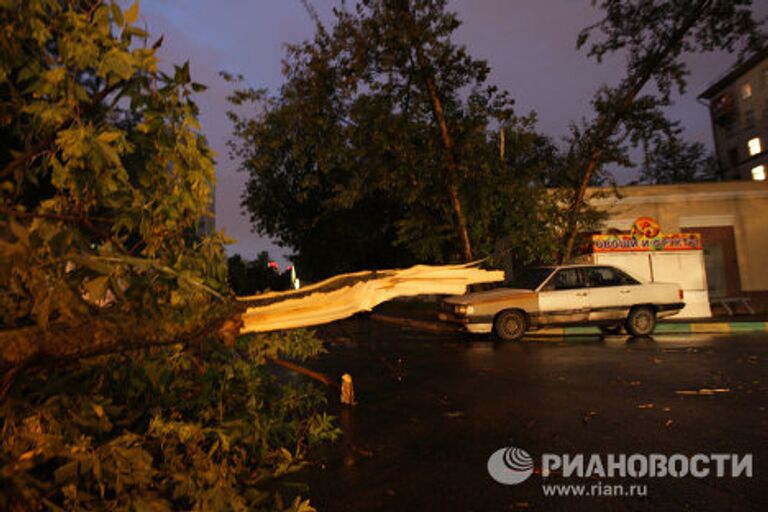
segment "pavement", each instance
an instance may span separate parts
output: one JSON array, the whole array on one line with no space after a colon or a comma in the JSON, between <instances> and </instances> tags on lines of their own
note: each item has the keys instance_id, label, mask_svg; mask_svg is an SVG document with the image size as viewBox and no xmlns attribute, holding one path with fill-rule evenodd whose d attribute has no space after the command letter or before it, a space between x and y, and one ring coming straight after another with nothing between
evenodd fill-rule
<instances>
[{"instance_id":1,"label":"pavement","mask_svg":"<svg viewBox=\"0 0 768 512\"><path fill-rule=\"evenodd\" d=\"M309 487L300 491L320 511L410 511L611 510L615 511L666 510L768 511L768 333L658 334L651 337L576 335L546 339L528 338L516 343L495 342L492 338L406 329L360 317L320 329L329 353L307 363L312 369L336 377L348 372L353 376L358 406L342 406L335 391L328 390L328 407L344 432L339 442L310 449L311 466L285 483L286 494L305 482ZM694 477L583 479L541 475L540 461L544 453L575 454L670 454L752 454L754 465L752 477ZM532 477L517 485L500 485L489 476L487 465L491 453L510 445L527 451L537 463ZM546 496L544 486L549 484L646 485L646 496Z\"/></svg>"},{"instance_id":2,"label":"pavement","mask_svg":"<svg viewBox=\"0 0 768 512\"><path fill-rule=\"evenodd\" d=\"M671 318L659 321L655 329L655 333L674 334L712 334L760 332L768 332L768 314L721 316L698 319L679 319ZM382 305L375 309L370 318L379 322L427 332L440 333L454 332L456 327L437 319L437 303L416 301L402 302L393 301ZM553 327L537 330L530 334L536 336L551 336L600 334L599 328L592 326L569 326L567 327Z\"/></svg>"}]
</instances>

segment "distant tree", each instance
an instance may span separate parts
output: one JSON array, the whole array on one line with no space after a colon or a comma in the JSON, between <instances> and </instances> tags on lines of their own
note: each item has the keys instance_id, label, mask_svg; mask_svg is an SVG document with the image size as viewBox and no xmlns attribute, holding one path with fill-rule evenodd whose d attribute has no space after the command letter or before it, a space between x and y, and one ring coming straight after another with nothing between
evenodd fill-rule
<instances>
[{"instance_id":1,"label":"distant tree","mask_svg":"<svg viewBox=\"0 0 768 512\"><path fill-rule=\"evenodd\" d=\"M239 296L249 295L248 290L248 283L246 267L246 261L242 258L240 254L235 254L227 259L228 275L228 281L231 289Z\"/></svg>"},{"instance_id":2,"label":"distant tree","mask_svg":"<svg viewBox=\"0 0 768 512\"><path fill-rule=\"evenodd\" d=\"M670 104L672 90L684 91L689 70L682 57L688 53L721 50L733 51L738 45L755 50L761 46L763 38L751 13L752 0L593 0L604 12L603 19L580 32L577 45L581 49L597 31L605 37L590 44L588 55L600 60L609 53L622 52L627 56L627 74L616 87L602 86L593 99L596 117L580 130L580 136L573 141L570 161L573 187L564 199L567 205L562 221L562 243L561 260L570 259L578 232L581 228L580 217L589 207L585 202L586 189L607 162L621 158L626 143L648 146L659 142L674 131L675 125L666 119L661 109ZM643 90L652 82L658 93L642 95Z\"/></svg>"},{"instance_id":3,"label":"distant tree","mask_svg":"<svg viewBox=\"0 0 768 512\"><path fill-rule=\"evenodd\" d=\"M230 286L237 296L247 296L266 291L282 291L290 289L292 285L290 278L291 272L287 269L281 272L278 268L274 268L270 265L271 261L268 251L261 251L255 260L244 260L238 253L227 259Z\"/></svg>"},{"instance_id":4,"label":"distant tree","mask_svg":"<svg viewBox=\"0 0 768 512\"><path fill-rule=\"evenodd\" d=\"M658 144L646 155L641 174L637 183L658 184L687 183L706 181L714 181L717 176L714 156L707 153L703 144L696 142L687 142L676 137L672 137Z\"/></svg>"}]
</instances>

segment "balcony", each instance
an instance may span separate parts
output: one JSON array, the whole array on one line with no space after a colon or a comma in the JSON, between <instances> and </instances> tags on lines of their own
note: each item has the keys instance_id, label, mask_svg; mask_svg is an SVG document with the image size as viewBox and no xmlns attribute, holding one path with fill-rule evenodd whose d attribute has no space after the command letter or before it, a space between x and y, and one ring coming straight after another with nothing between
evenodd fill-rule
<instances>
[{"instance_id":1,"label":"balcony","mask_svg":"<svg viewBox=\"0 0 768 512\"><path fill-rule=\"evenodd\" d=\"M729 93L726 93L715 99L710 105L712 118L715 123L720 126L726 126L731 124L737 120L738 114L738 110L733 95Z\"/></svg>"}]
</instances>

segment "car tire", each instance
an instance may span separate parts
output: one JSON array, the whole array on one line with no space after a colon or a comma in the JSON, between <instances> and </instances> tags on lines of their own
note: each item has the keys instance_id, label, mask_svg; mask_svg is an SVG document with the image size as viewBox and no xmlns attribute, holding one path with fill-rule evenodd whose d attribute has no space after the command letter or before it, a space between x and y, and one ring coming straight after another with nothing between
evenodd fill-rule
<instances>
[{"instance_id":1,"label":"car tire","mask_svg":"<svg viewBox=\"0 0 768 512\"><path fill-rule=\"evenodd\" d=\"M654 331L656 323L656 315L653 308L646 306L632 308L627 318L625 325L627 332L633 336L648 336Z\"/></svg>"},{"instance_id":2,"label":"car tire","mask_svg":"<svg viewBox=\"0 0 768 512\"><path fill-rule=\"evenodd\" d=\"M621 334L622 328L622 324L614 324L612 325L600 325L599 328L601 332L605 335L617 335Z\"/></svg>"},{"instance_id":3,"label":"car tire","mask_svg":"<svg viewBox=\"0 0 768 512\"><path fill-rule=\"evenodd\" d=\"M496 336L505 341L515 341L522 338L528 326L528 322L526 314L522 311L518 310L505 310L498 314L494 321L494 332Z\"/></svg>"}]
</instances>

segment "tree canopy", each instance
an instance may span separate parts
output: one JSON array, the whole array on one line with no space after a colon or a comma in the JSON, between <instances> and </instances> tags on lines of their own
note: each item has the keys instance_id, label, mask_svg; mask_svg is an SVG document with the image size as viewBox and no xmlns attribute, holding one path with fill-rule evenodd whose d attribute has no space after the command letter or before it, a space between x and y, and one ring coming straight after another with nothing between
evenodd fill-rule
<instances>
[{"instance_id":1,"label":"tree canopy","mask_svg":"<svg viewBox=\"0 0 768 512\"><path fill-rule=\"evenodd\" d=\"M562 219L563 232L561 260L568 260L572 254L577 233L584 227L580 220L589 208L585 201L586 188L595 181L600 181L600 173L608 162L629 163L626 153L627 145L640 146L647 152L651 146L662 144L675 135L677 126L666 118L662 109L669 105L674 91L684 93L690 71L683 57L689 54L719 50L749 52L762 47L764 36L759 32L760 24L752 16L750 0L593 0L593 4L598 5L604 14L601 20L580 32L577 43L578 48L587 47L587 54L600 62L607 55L618 52L627 56L626 74L616 86L603 85L592 99L596 117L579 129L571 144L567 169L562 169L572 183L563 200L568 205ZM655 90L646 92L651 84Z\"/></svg>"},{"instance_id":2,"label":"tree canopy","mask_svg":"<svg viewBox=\"0 0 768 512\"><path fill-rule=\"evenodd\" d=\"M658 184L687 183L706 181L714 181L721 179L717 162L714 155L708 153L702 143L685 141L676 136L659 143L647 154L637 183Z\"/></svg>"},{"instance_id":3,"label":"tree canopy","mask_svg":"<svg viewBox=\"0 0 768 512\"><path fill-rule=\"evenodd\" d=\"M487 83L488 66L451 40L460 20L446 9L446 2L394 2L366 0L349 9L336 9L331 29L318 24L314 39L290 47L285 62L285 82L276 96L247 87L238 91L230 98L235 107L233 153L249 176L242 203L260 233L269 235L295 251L294 262L311 279L354 269L400 266L416 261L443 262L492 255L499 240L507 239L507 249L521 262L541 258L551 246L544 213L550 204L543 187L547 168L556 155L550 140L534 131L535 116L516 116L508 94ZM257 113L243 113L243 103L256 101ZM500 133L506 134L505 151L500 153Z\"/></svg>"}]
</instances>

